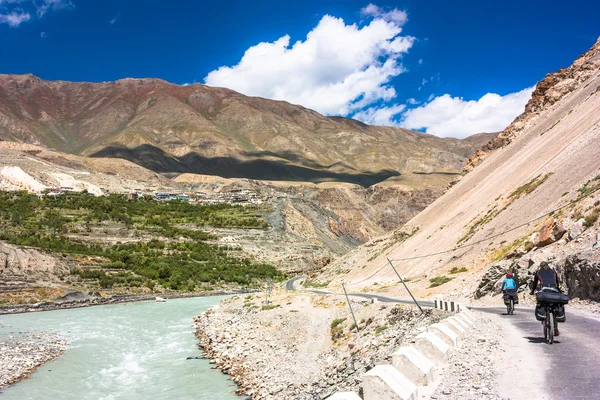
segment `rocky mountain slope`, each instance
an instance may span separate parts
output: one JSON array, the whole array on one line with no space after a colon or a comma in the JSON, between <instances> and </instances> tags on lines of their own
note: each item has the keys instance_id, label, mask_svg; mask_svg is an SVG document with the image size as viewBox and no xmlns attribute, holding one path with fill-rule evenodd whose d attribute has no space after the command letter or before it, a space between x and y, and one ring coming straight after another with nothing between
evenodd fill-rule
<instances>
[{"instance_id":1,"label":"rocky mountain slope","mask_svg":"<svg viewBox=\"0 0 600 400\"><path fill-rule=\"evenodd\" d=\"M0 75L0 139L41 145L67 153L127 159L158 173L180 173L184 172L243 178L314 182L327 181L350 182L368 186L402 174L423 173L458 173L465 159L494 136L489 134L476 135L464 140L438 138L434 136L398 128L369 126L354 120L337 117L326 117L306 108L284 102L245 96L230 90L197 84L180 86L157 79L123 79L115 82L93 83L46 81L32 75Z\"/></svg>"},{"instance_id":2,"label":"rocky mountain slope","mask_svg":"<svg viewBox=\"0 0 600 400\"><path fill-rule=\"evenodd\" d=\"M541 259L549 259L564 274L572 294L581 298L600 299L598 290L600 279L600 240L598 236L600 207L600 39L591 49L576 60L572 66L549 75L538 84L525 112L471 161L468 173L446 193L405 225L386 236L374 240L351 252L330 266L319 278L323 281L352 281L351 289L381 290L382 284L398 280L386 259L391 258L399 271L419 295L426 296L442 293L448 296L463 297L473 294L476 298L498 292L501 275L509 270L516 272L522 283L528 282ZM383 290L398 294L407 294L398 285Z\"/></svg>"}]
</instances>

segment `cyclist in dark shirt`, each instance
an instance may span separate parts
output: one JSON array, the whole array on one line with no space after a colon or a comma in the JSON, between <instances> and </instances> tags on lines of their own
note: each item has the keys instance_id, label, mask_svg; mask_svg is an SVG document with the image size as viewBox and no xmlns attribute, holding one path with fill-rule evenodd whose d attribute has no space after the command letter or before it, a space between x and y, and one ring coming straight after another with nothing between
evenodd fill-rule
<instances>
[{"instance_id":1,"label":"cyclist in dark shirt","mask_svg":"<svg viewBox=\"0 0 600 400\"><path fill-rule=\"evenodd\" d=\"M548 262L544 261L540 263L540 268L537 272L534 279L532 288L530 294L534 295L533 294L536 289L537 289L538 283L541 285L541 288L546 287L556 288L560 290L560 280L555 270L551 268Z\"/></svg>"},{"instance_id":2,"label":"cyclist in dark shirt","mask_svg":"<svg viewBox=\"0 0 600 400\"><path fill-rule=\"evenodd\" d=\"M560 280L558 275L555 270L551 268L548 262L542 261L540 264L540 268L535 275L535 276L530 294L533 295L539 283L540 289L546 287L551 288L555 288L562 292L560 285ZM555 330L554 335L559 337L559 332L558 327L556 321L556 315L554 315L554 324ZM538 302L535 312L538 313L539 309L541 306Z\"/></svg>"}]
</instances>

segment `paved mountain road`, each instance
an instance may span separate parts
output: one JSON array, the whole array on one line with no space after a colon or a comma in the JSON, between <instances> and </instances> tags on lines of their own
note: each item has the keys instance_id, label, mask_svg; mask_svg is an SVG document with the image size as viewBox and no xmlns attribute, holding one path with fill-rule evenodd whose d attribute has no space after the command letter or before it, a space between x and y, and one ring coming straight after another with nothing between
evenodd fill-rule
<instances>
[{"instance_id":1,"label":"paved mountain road","mask_svg":"<svg viewBox=\"0 0 600 400\"><path fill-rule=\"evenodd\" d=\"M367 299L376 299L382 302L391 303L414 304L414 301L410 298L396 298L384 296L376 294L368 293L354 293L348 292L349 296L366 298ZM291 279L285 282L285 286L286 290L297 290L298 281L305 278L304 276L299 276ZM329 292L330 291L321 290L303 289L305 291L317 294L330 295L342 295L343 297L344 293ZM418 300L419 304L424 307L434 307L435 305L433 301L423 300Z\"/></svg>"},{"instance_id":2,"label":"paved mountain road","mask_svg":"<svg viewBox=\"0 0 600 400\"><path fill-rule=\"evenodd\" d=\"M510 325L505 330L504 341L510 348L507 356L512 359L506 366L505 376L500 379L500 396L512 399L549 399L553 400L600 399L600 317L566 307L567 322L559 324L560 336L556 337L553 346L544 342L542 324L536 320L532 308L516 308L514 315L506 315L506 307L477 307L472 309L484 312L497 314L504 325Z\"/></svg>"}]
</instances>

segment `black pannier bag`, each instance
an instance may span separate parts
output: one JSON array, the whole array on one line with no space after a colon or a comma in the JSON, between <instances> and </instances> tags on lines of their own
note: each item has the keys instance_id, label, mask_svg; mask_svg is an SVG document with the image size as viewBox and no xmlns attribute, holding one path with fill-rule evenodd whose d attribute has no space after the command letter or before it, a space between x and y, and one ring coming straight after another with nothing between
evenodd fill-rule
<instances>
[{"instance_id":1,"label":"black pannier bag","mask_svg":"<svg viewBox=\"0 0 600 400\"><path fill-rule=\"evenodd\" d=\"M545 314L546 310L545 307L537 305L535 309L535 316L538 321L544 321L545 319Z\"/></svg>"},{"instance_id":2,"label":"black pannier bag","mask_svg":"<svg viewBox=\"0 0 600 400\"><path fill-rule=\"evenodd\" d=\"M509 303L511 298L513 299L514 303L515 304L519 304L518 300L518 296L516 291L506 291L505 293L504 291L503 298L504 302L507 306Z\"/></svg>"},{"instance_id":3,"label":"black pannier bag","mask_svg":"<svg viewBox=\"0 0 600 400\"><path fill-rule=\"evenodd\" d=\"M539 290L536 297L538 303L546 303L563 304L567 304L569 300L568 295L558 292L560 291L543 290Z\"/></svg>"},{"instance_id":4,"label":"black pannier bag","mask_svg":"<svg viewBox=\"0 0 600 400\"><path fill-rule=\"evenodd\" d=\"M556 310L555 312L556 320L557 322L562 323L566 322L566 316L565 309L563 305L559 305Z\"/></svg>"}]
</instances>

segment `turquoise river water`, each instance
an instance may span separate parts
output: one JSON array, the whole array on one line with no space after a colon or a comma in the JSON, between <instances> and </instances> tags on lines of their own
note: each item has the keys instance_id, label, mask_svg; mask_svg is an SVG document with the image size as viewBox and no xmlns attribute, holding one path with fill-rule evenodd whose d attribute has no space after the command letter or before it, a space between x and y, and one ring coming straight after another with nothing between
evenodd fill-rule
<instances>
[{"instance_id":1,"label":"turquoise river water","mask_svg":"<svg viewBox=\"0 0 600 400\"><path fill-rule=\"evenodd\" d=\"M40 367L30 378L0 391L0 400L25 399L97 400L136 399L191 399L216 400L241 399L230 392L236 388L228 377L216 370L211 369L208 360L200 359L185 360L189 356L198 356L197 342L192 325L194 316L218 303L221 297L171 299L164 303L142 302L110 305L73 309L0 316L0 340L23 331L34 333L56 333L70 341L69 347L61 357Z\"/></svg>"}]
</instances>

